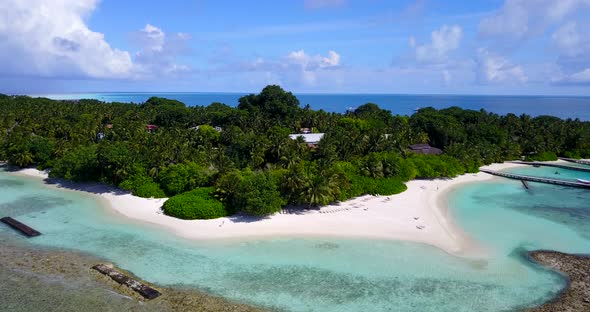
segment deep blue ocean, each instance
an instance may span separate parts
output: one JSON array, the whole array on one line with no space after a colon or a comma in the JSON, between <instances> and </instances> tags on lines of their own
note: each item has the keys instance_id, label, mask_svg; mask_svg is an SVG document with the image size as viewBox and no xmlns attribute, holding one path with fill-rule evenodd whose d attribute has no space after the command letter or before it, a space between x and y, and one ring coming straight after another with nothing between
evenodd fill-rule
<instances>
[{"instance_id":1,"label":"deep blue ocean","mask_svg":"<svg viewBox=\"0 0 590 312\"><path fill-rule=\"evenodd\" d=\"M568 96L498 96L476 95L407 95L385 94L295 94L299 100L302 107L308 104L314 109L322 109L329 112L344 112L348 109L352 109L369 102L375 103L395 114L406 115L411 115L416 108L431 107L439 109L454 106L476 110L483 109L487 111L502 114L513 113L518 115L525 114L534 116L545 115L550 115L562 118L578 118L582 120L590 120L590 97ZM237 106L239 97L246 95L245 93L226 93L204 92L202 93L81 93L34 95L57 99L95 99L107 102L126 102L141 103L153 96L163 97L178 100L189 106L205 106L217 101L232 106Z\"/></svg>"}]
</instances>

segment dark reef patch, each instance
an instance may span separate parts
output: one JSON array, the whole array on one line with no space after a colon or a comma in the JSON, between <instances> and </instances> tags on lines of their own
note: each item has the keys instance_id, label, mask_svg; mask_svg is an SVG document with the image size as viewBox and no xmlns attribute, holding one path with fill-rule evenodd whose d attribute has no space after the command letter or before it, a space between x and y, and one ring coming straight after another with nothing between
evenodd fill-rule
<instances>
[{"instance_id":1,"label":"dark reef patch","mask_svg":"<svg viewBox=\"0 0 590 312\"><path fill-rule=\"evenodd\" d=\"M533 251L529 253L529 257L536 262L550 269L555 270L565 275L569 280L568 287L552 300L538 307L527 309L524 311L531 312L580 311L590 311L590 257L587 255L575 255L552 251Z\"/></svg>"},{"instance_id":2,"label":"dark reef patch","mask_svg":"<svg viewBox=\"0 0 590 312\"><path fill-rule=\"evenodd\" d=\"M57 207L61 207L72 203L71 200L53 196L26 196L5 204L0 204L0 213L4 216L12 216L10 217L20 216L33 213L38 213Z\"/></svg>"}]
</instances>

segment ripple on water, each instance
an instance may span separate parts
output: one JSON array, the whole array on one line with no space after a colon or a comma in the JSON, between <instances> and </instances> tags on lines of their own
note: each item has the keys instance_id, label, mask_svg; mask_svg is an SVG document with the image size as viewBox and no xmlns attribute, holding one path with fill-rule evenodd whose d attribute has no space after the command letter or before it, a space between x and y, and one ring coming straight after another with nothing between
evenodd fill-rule
<instances>
[{"instance_id":1,"label":"ripple on water","mask_svg":"<svg viewBox=\"0 0 590 312\"><path fill-rule=\"evenodd\" d=\"M26 194L16 198L0 197L0 212L28 213L47 212L43 217L34 219L33 226L39 226L44 235L22 243L81 251L100 256L148 281L164 285L180 284L207 290L212 293L243 301L290 311L473 311L501 311L510 310L521 304L530 304L547 298L563 287L563 280L546 271L531 269L530 265L513 259L506 253L493 254L489 259L476 260L456 258L434 248L417 244L369 240L319 239L274 239L235 244L202 244L181 239L169 233L131 222L103 212L91 198L54 189L37 192L39 185L26 185L19 192ZM521 197L513 195L521 190L503 189L496 193L478 189L468 195L482 202L465 202L465 218L459 218L461 226L465 221L467 232L477 234L486 245L503 234L515 232L523 224L515 208L506 208L506 201L519 201ZM531 236L508 235L501 240L522 242ZM492 209L484 209L491 199L495 200ZM516 226L506 226L507 220L516 222ZM513 249L513 244L496 244L509 246L504 251Z\"/></svg>"},{"instance_id":2,"label":"ripple on water","mask_svg":"<svg viewBox=\"0 0 590 312\"><path fill-rule=\"evenodd\" d=\"M25 196L9 202L0 204L0 211L3 215L15 217L16 216L28 215L38 213L45 212L51 209L61 207L72 203L71 200L56 196L38 195L33 195L31 196Z\"/></svg>"},{"instance_id":3,"label":"ripple on water","mask_svg":"<svg viewBox=\"0 0 590 312\"><path fill-rule=\"evenodd\" d=\"M12 188L21 187L25 185L26 184L22 181L10 179L0 179L0 188Z\"/></svg>"}]
</instances>

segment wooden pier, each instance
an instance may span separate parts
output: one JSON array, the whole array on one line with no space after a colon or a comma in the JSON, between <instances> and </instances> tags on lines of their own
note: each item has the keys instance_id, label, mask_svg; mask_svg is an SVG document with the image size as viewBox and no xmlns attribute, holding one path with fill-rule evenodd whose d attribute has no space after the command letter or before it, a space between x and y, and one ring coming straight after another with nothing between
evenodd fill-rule
<instances>
[{"instance_id":1,"label":"wooden pier","mask_svg":"<svg viewBox=\"0 0 590 312\"><path fill-rule=\"evenodd\" d=\"M120 284L125 285L133 290L138 293L145 298L149 300L159 297L161 294L160 292L133 279L127 276L104 264L97 264L91 268L109 277L115 281Z\"/></svg>"},{"instance_id":2,"label":"wooden pier","mask_svg":"<svg viewBox=\"0 0 590 312\"><path fill-rule=\"evenodd\" d=\"M585 168L581 167L569 166L560 164L541 162L528 162L514 161L510 161L510 163L526 165L531 165L537 167L542 166L559 168L563 169L579 171L586 172L590 172L590 168Z\"/></svg>"},{"instance_id":3,"label":"wooden pier","mask_svg":"<svg viewBox=\"0 0 590 312\"><path fill-rule=\"evenodd\" d=\"M587 184L579 182L560 179L556 179L524 175L502 172L485 169L480 169L480 171L493 175L517 180L550 184L571 187L585 188L590 189L590 184Z\"/></svg>"},{"instance_id":4,"label":"wooden pier","mask_svg":"<svg viewBox=\"0 0 590 312\"><path fill-rule=\"evenodd\" d=\"M586 160L575 159L569 158L559 157L560 160L562 160L574 163L586 165L590 165L590 161Z\"/></svg>"},{"instance_id":5,"label":"wooden pier","mask_svg":"<svg viewBox=\"0 0 590 312\"><path fill-rule=\"evenodd\" d=\"M0 219L0 221L19 231L28 237L33 237L41 235L41 233L30 227L10 217L4 217Z\"/></svg>"}]
</instances>

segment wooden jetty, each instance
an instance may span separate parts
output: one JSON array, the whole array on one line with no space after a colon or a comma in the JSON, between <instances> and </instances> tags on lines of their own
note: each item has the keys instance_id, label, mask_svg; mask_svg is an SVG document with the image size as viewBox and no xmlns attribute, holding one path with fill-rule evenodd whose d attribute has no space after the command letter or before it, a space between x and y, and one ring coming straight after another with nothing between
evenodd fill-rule
<instances>
[{"instance_id":1,"label":"wooden jetty","mask_svg":"<svg viewBox=\"0 0 590 312\"><path fill-rule=\"evenodd\" d=\"M524 175L502 172L485 169L480 169L480 171L493 175L517 180L550 184L565 186L572 187L585 188L590 189L590 184L583 183L579 182L560 179L556 179Z\"/></svg>"},{"instance_id":2,"label":"wooden jetty","mask_svg":"<svg viewBox=\"0 0 590 312\"><path fill-rule=\"evenodd\" d=\"M531 165L537 167L543 166L559 168L563 169L579 171L586 172L590 172L590 168L585 168L581 167L569 166L560 164L541 162L529 162L515 161L511 161L510 163L526 165Z\"/></svg>"},{"instance_id":3,"label":"wooden jetty","mask_svg":"<svg viewBox=\"0 0 590 312\"><path fill-rule=\"evenodd\" d=\"M161 294L160 292L131 278L127 276L104 264L97 264L91 268L109 277L115 281L120 284L125 285L133 290L138 293L145 298L149 300L159 297Z\"/></svg>"},{"instance_id":4,"label":"wooden jetty","mask_svg":"<svg viewBox=\"0 0 590 312\"><path fill-rule=\"evenodd\" d=\"M30 227L10 217L4 217L0 219L0 221L19 231L28 237L33 237L41 235L41 233Z\"/></svg>"},{"instance_id":5,"label":"wooden jetty","mask_svg":"<svg viewBox=\"0 0 590 312\"><path fill-rule=\"evenodd\" d=\"M590 165L590 161L586 160L576 159L569 158L559 157L560 160L562 160L574 163L586 165Z\"/></svg>"}]
</instances>

